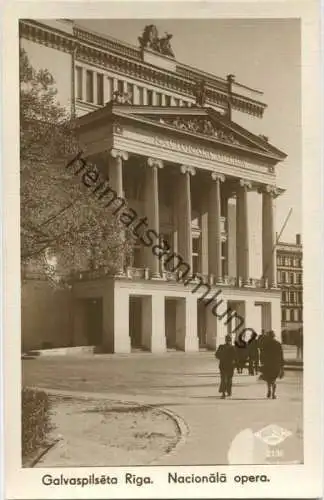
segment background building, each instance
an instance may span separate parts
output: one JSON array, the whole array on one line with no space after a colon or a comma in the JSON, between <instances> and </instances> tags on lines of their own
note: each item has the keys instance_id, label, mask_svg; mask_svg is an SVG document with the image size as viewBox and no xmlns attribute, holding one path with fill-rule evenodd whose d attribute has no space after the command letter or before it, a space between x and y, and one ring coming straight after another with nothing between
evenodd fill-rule
<instances>
[{"instance_id":1,"label":"background building","mask_svg":"<svg viewBox=\"0 0 324 500\"><path fill-rule=\"evenodd\" d=\"M284 340L288 342L293 339L294 333L299 330L303 324L303 279L302 262L303 254L302 249L301 234L296 234L296 243L290 243L280 242L277 247L277 275L278 285L282 289L281 302L281 322Z\"/></svg>"}]
</instances>

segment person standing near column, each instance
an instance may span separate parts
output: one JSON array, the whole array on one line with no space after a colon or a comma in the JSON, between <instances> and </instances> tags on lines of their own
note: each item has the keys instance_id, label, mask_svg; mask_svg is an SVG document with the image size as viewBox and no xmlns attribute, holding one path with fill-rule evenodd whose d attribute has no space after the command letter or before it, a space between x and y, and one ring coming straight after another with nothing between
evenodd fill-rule
<instances>
[{"instance_id":1,"label":"person standing near column","mask_svg":"<svg viewBox=\"0 0 324 500\"><path fill-rule=\"evenodd\" d=\"M225 343L220 345L216 351L215 356L219 361L219 366L221 378L219 389L219 391L222 395L221 398L225 400L226 396L231 396L232 392L232 380L234 372L234 368L236 363L236 352L234 347L232 344L232 339L230 334L225 337Z\"/></svg>"}]
</instances>

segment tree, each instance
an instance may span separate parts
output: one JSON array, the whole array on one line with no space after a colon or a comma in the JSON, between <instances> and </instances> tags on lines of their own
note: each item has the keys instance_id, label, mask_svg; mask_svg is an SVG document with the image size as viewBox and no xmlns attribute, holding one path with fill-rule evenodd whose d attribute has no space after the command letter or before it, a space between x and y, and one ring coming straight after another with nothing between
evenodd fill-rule
<instances>
[{"instance_id":1,"label":"tree","mask_svg":"<svg viewBox=\"0 0 324 500\"><path fill-rule=\"evenodd\" d=\"M97 199L88 195L79 179L64 167L80 150L73 124L65 109L57 102L57 92L54 79L47 69L35 70L31 65L25 51L21 48L20 55L20 150L21 210L21 258L22 268L30 267L49 277L49 258L54 256L60 273L64 275L91 267L106 267L108 271L114 272L119 268L121 259L130 251L129 239L121 236L121 228L118 221L109 209L102 207Z\"/></svg>"}]
</instances>

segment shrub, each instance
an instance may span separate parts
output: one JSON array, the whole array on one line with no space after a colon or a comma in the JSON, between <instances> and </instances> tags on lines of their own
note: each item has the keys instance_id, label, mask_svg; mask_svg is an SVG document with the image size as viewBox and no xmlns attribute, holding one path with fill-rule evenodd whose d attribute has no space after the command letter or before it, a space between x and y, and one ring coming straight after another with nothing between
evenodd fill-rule
<instances>
[{"instance_id":1,"label":"shrub","mask_svg":"<svg viewBox=\"0 0 324 500\"><path fill-rule=\"evenodd\" d=\"M22 388L22 457L25 458L35 452L41 445L46 443L46 438L51 430L50 417L50 407L51 405L48 396L45 392L27 388Z\"/></svg>"}]
</instances>

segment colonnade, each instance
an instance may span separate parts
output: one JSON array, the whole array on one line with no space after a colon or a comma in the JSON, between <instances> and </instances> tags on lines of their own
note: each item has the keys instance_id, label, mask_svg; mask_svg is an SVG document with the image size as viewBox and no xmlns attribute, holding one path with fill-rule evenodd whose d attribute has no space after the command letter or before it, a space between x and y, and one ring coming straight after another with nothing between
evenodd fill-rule
<instances>
[{"instance_id":1,"label":"colonnade","mask_svg":"<svg viewBox=\"0 0 324 500\"><path fill-rule=\"evenodd\" d=\"M256 188L262 197L262 260L263 278L267 281L270 288L276 288L276 263L275 250L274 211L273 201L277 193L275 186L261 185L255 186L248 180L238 178L235 185L236 207L236 277L244 286L248 286L250 277L249 272L249 228L248 205L248 191ZM225 180L225 175L215 172L210 172L209 192L206 193L208 200L208 274L214 276L215 282L221 284L223 279L222 258L221 214L222 186ZM191 184L196 173L195 168L185 165L179 165L179 171L176 201L178 242L177 252L192 269L192 215ZM149 228L160 234L159 197L159 178L158 171L165 166L161 160L153 158L147 158L146 163L145 188L145 209ZM123 196L123 162L128 159L128 153L113 148L110 152L109 169L110 183L119 196ZM152 277L156 278L160 277L159 261L149 247L146 254L146 261Z\"/></svg>"}]
</instances>

